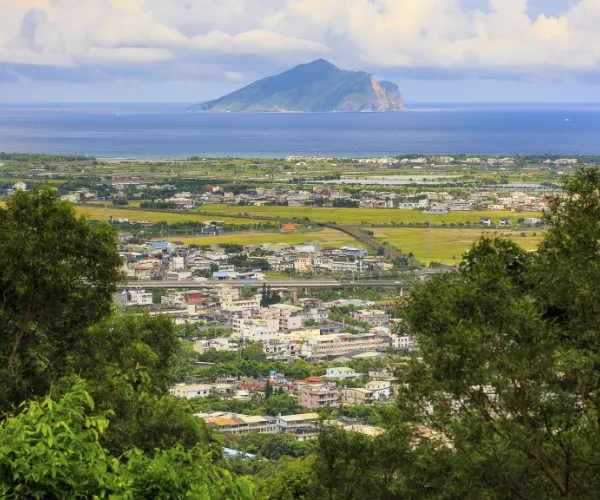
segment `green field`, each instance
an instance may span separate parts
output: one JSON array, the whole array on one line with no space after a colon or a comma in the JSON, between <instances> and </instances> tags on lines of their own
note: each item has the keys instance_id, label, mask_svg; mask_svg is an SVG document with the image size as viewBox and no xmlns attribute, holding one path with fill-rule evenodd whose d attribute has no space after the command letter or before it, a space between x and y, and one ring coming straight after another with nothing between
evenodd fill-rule
<instances>
[{"instance_id":1,"label":"green field","mask_svg":"<svg viewBox=\"0 0 600 500\"><path fill-rule=\"evenodd\" d=\"M217 243L236 243L241 245L271 243L279 243L298 244L309 241L319 241L324 246L339 247L343 246L347 243L358 244L358 242L346 234L329 228L320 230L292 233L270 232L261 232L255 231L226 233L222 236L176 237L165 238L170 241L175 241L182 242L186 244L209 245Z\"/></svg>"},{"instance_id":2,"label":"green field","mask_svg":"<svg viewBox=\"0 0 600 500\"><path fill-rule=\"evenodd\" d=\"M526 214L502 211L452 212L448 214L425 214L421 211L398 209L360 209L271 206L258 207L252 206L231 206L218 204L199 207L198 212L214 212L234 215L238 214L258 216L281 217L282 221L286 219L306 217L314 221L323 222L334 222L340 224L359 224L363 223L386 224L394 223L405 224L420 222L426 223L431 222L435 224L467 222L478 223L481 217L490 217L493 224L498 224L501 217L511 217L515 223L518 218L525 217L540 217L540 213L530 213Z\"/></svg>"},{"instance_id":3,"label":"green field","mask_svg":"<svg viewBox=\"0 0 600 500\"><path fill-rule=\"evenodd\" d=\"M238 218L214 217L192 212L166 212L151 211L140 209L133 209L116 207L110 204L104 205L90 206L74 205L77 212L88 215L89 218L95 220L106 220L111 216L114 218L124 218L138 220L145 220L153 222L164 221L171 223L190 221L208 221L216 219L225 223L246 224L251 224L253 221ZM257 218L256 222L263 222Z\"/></svg>"},{"instance_id":4,"label":"green field","mask_svg":"<svg viewBox=\"0 0 600 500\"><path fill-rule=\"evenodd\" d=\"M535 250L542 239L543 232L537 231L535 237L533 232L527 232L525 237L520 236L522 232L506 230L494 230L480 231L476 229L453 229L443 228L430 230L423 228L376 228L374 232L375 236L383 241L387 241L407 254L411 251L416 259L426 264L433 261L449 264L455 264L460 262L462 254L471 248L472 244L483 235L496 235L508 237L526 250Z\"/></svg>"}]
</instances>

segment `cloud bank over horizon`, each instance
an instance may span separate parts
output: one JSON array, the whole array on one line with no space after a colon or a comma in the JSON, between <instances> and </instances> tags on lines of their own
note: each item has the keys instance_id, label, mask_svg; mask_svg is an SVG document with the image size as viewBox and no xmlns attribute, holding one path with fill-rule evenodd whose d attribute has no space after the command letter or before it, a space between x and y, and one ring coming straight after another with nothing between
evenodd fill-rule
<instances>
[{"instance_id":1,"label":"cloud bank over horizon","mask_svg":"<svg viewBox=\"0 0 600 500\"><path fill-rule=\"evenodd\" d=\"M15 100L45 88L50 101L79 88L84 96L96 95L103 101L122 88L141 98L160 100L162 93L176 88L184 101L194 94L198 99L211 98L260 78L317 58L325 58L345 69L361 69L395 81L448 82L449 89L486 83L493 89L506 82L518 88L525 86L594 86L600 82L600 37L596 36L600 18L600 0L353 0L145 0L0 0L0 100Z\"/></svg>"}]
</instances>

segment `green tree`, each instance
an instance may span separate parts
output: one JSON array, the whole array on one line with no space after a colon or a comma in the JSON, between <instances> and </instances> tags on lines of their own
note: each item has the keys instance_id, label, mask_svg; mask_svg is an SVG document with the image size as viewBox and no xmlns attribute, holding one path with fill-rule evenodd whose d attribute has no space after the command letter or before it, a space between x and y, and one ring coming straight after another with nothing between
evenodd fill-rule
<instances>
[{"instance_id":1,"label":"green tree","mask_svg":"<svg viewBox=\"0 0 600 500\"><path fill-rule=\"evenodd\" d=\"M74 347L89 327L108 313L112 306L112 294L121 275L119 271L121 260L117 251L115 234L107 224L90 225L86 218L77 216L69 203L56 200L56 194L52 189L36 189L26 192L19 192L9 199L5 208L0 208L0 321L0 413L14 410L20 402L31 397L44 395L52 382L63 375Z\"/></svg>"},{"instance_id":2,"label":"green tree","mask_svg":"<svg viewBox=\"0 0 600 500\"><path fill-rule=\"evenodd\" d=\"M466 256L458 272L436 277L426 286L415 290L405 314L406 325L411 333L418 334L421 352L400 376L404 385L398 400L403 418L422 423L440 438L435 451L440 469L453 470L454 483L477 498L592 498L600 487L600 442L598 381L600 377L600 226L600 173L596 168L580 172L566 183L566 194L550 204L547 220L550 228L537 253L527 253L509 241L483 238ZM444 453L450 442L454 453Z\"/></svg>"},{"instance_id":3,"label":"green tree","mask_svg":"<svg viewBox=\"0 0 600 500\"><path fill-rule=\"evenodd\" d=\"M189 413L181 402L168 395L168 388L173 377L181 342L178 340L174 324L167 316L142 316L111 316L90 328L87 334L80 339L72 355L70 372L94 382L90 386L90 392L100 410L111 412L111 425L102 438L103 445L118 456L134 446L149 453L158 448L165 449L181 444L186 448L191 448L199 442L209 443L211 439L202 421ZM70 382L68 377L63 384Z\"/></svg>"},{"instance_id":4,"label":"green tree","mask_svg":"<svg viewBox=\"0 0 600 500\"><path fill-rule=\"evenodd\" d=\"M110 425L106 415L94 411L94 402L80 382L62 396L48 396L41 401L27 403L20 414L8 417L0 426L0 496L9 499L34 498L107 498L131 499L140 498L171 499L197 498L202 499L248 499L252 496L250 484L244 480L235 480L224 470L214 466L205 450L200 445L188 450L176 446L149 456L133 448L120 460L110 454L100 445L99 438Z\"/></svg>"}]
</instances>

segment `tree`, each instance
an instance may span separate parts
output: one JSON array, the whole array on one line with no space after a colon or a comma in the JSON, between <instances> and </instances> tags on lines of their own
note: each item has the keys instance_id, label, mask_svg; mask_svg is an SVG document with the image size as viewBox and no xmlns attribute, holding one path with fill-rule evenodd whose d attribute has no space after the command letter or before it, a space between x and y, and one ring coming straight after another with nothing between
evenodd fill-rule
<instances>
[{"instance_id":1,"label":"tree","mask_svg":"<svg viewBox=\"0 0 600 500\"><path fill-rule=\"evenodd\" d=\"M265 399L268 399L273 393L273 388L269 378L267 380L265 388Z\"/></svg>"},{"instance_id":2,"label":"tree","mask_svg":"<svg viewBox=\"0 0 600 500\"><path fill-rule=\"evenodd\" d=\"M263 481L259 481L255 493L256 500L312 500L319 497L315 497L315 484L316 479L314 469L314 459L302 460L299 459L286 464L282 467L273 475Z\"/></svg>"},{"instance_id":3,"label":"tree","mask_svg":"<svg viewBox=\"0 0 600 500\"><path fill-rule=\"evenodd\" d=\"M140 498L172 499L197 498L224 499L251 499L251 486L245 479L234 480L230 474L212 464L208 453L199 445L189 450L178 447L158 451L154 456L149 456L136 449L130 449L120 462L100 445L99 438L110 424L104 413L94 411L94 402L80 382L63 395L46 396L41 402L28 402L20 414L8 417L0 426L0 495L4 498L117 498L129 499Z\"/></svg>"},{"instance_id":4,"label":"tree","mask_svg":"<svg viewBox=\"0 0 600 500\"><path fill-rule=\"evenodd\" d=\"M580 172L566 183L566 195L551 202L546 220L550 228L537 253L527 253L508 240L483 238L466 256L458 272L436 277L427 285L414 291L410 305L405 311L405 323L411 333L418 334L421 353L400 376L407 386L402 386L398 404L403 418L422 424L440 438L432 453L441 469L452 470L455 483L477 498L592 498L600 487L600 442L598 381L600 377L600 236L600 170L590 169ZM450 442L454 453L444 453Z\"/></svg>"},{"instance_id":5,"label":"tree","mask_svg":"<svg viewBox=\"0 0 600 500\"><path fill-rule=\"evenodd\" d=\"M46 393L52 382L64 374L67 361L77 342L91 325L110 312L112 305L112 294L121 275L119 271L121 260L117 251L115 235L108 224L90 225L85 217L77 217L69 202L57 201L54 190L35 188L28 192L19 192L9 199L5 208L0 208L0 304L0 413L14 410L23 400Z\"/></svg>"},{"instance_id":6,"label":"tree","mask_svg":"<svg viewBox=\"0 0 600 500\"><path fill-rule=\"evenodd\" d=\"M94 382L88 386L99 410L111 412L109 429L102 435L102 444L117 456L134 447L152 453L156 448L167 449L179 444L189 450L199 442L210 443L211 439L202 421L193 416L183 407L183 403L168 395L168 388L173 377L179 353L180 345L174 324L167 316L142 316L110 316L90 329L77 343L68 367L70 372ZM61 382L63 386L71 383L71 379L67 378Z\"/></svg>"}]
</instances>

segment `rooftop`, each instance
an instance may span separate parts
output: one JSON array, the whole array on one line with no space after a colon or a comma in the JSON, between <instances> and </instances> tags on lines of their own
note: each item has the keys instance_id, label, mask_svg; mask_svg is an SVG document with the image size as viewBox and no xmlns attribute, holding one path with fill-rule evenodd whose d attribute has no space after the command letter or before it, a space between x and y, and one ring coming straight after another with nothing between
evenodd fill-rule
<instances>
[{"instance_id":1,"label":"rooftop","mask_svg":"<svg viewBox=\"0 0 600 500\"><path fill-rule=\"evenodd\" d=\"M316 413L309 413L305 414L299 414L295 415L279 416L278 418L286 422L302 421L307 420L316 420L320 418L318 414Z\"/></svg>"}]
</instances>

